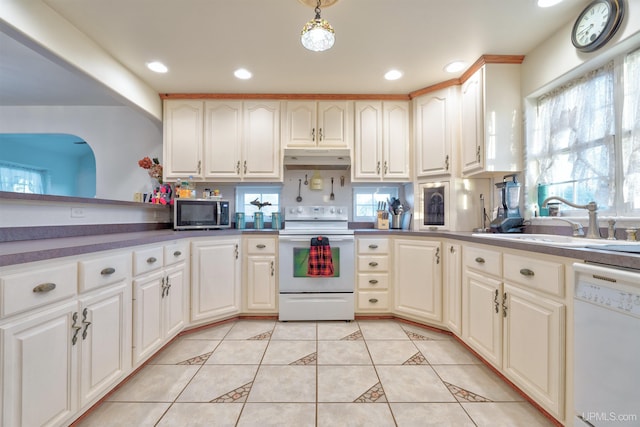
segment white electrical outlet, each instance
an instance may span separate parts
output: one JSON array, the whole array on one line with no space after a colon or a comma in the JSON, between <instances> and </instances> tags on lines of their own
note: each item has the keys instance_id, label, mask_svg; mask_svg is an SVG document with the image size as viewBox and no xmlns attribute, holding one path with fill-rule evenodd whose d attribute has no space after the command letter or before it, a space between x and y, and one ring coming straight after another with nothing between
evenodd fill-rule
<instances>
[{"instance_id":1,"label":"white electrical outlet","mask_svg":"<svg viewBox=\"0 0 640 427\"><path fill-rule=\"evenodd\" d=\"M71 217L74 218L81 218L85 217L85 213L84 208L76 207L72 207L71 210Z\"/></svg>"}]
</instances>

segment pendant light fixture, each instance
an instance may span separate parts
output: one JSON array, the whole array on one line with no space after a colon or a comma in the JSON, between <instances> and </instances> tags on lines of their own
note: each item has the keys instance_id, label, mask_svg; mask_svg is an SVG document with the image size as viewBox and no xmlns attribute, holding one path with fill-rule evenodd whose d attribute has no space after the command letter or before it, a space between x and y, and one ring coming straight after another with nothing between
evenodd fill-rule
<instances>
[{"instance_id":1,"label":"pendant light fixture","mask_svg":"<svg viewBox=\"0 0 640 427\"><path fill-rule=\"evenodd\" d=\"M329 22L321 18L320 13L321 0L318 0L315 8L315 18L305 24L301 32L301 42L304 47L309 50L318 52L330 49L333 45L335 41L335 33L333 28Z\"/></svg>"}]
</instances>

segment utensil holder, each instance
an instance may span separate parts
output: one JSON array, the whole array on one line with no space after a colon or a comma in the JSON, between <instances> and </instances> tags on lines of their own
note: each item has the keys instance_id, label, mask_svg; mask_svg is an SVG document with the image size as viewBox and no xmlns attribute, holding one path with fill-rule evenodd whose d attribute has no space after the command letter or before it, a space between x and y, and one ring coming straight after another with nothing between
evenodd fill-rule
<instances>
[{"instance_id":1,"label":"utensil holder","mask_svg":"<svg viewBox=\"0 0 640 427\"><path fill-rule=\"evenodd\" d=\"M401 229L402 227L402 221L403 215L401 214L395 214L391 213L391 228L394 229Z\"/></svg>"}]
</instances>

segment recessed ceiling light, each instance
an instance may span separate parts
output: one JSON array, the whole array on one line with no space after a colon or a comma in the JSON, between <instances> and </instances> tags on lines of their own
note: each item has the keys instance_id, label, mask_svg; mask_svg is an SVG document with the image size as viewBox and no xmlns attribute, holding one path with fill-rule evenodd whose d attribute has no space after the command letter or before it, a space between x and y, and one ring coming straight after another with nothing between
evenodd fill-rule
<instances>
[{"instance_id":1,"label":"recessed ceiling light","mask_svg":"<svg viewBox=\"0 0 640 427\"><path fill-rule=\"evenodd\" d=\"M149 69L155 72L160 73L164 73L168 72L168 68L162 63L158 61L154 61L146 64Z\"/></svg>"},{"instance_id":2,"label":"recessed ceiling light","mask_svg":"<svg viewBox=\"0 0 640 427\"><path fill-rule=\"evenodd\" d=\"M564 0L538 0L537 4L539 5L537 6L544 8L553 6L563 1Z\"/></svg>"},{"instance_id":3,"label":"recessed ceiling light","mask_svg":"<svg viewBox=\"0 0 640 427\"><path fill-rule=\"evenodd\" d=\"M249 79L252 77L252 73L249 71L243 68L241 68L234 71L235 78L242 79L244 80Z\"/></svg>"},{"instance_id":4,"label":"recessed ceiling light","mask_svg":"<svg viewBox=\"0 0 640 427\"><path fill-rule=\"evenodd\" d=\"M453 61L444 67L444 71L451 73L456 73L463 70L467 65L468 64L464 61Z\"/></svg>"},{"instance_id":5,"label":"recessed ceiling light","mask_svg":"<svg viewBox=\"0 0 640 427\"><path fill-rule=\"evenodd\" d=\"M402 77L403 73L401 71L397 70L389 70L384 76L385 79L388 80L396 80Z\"/></svg>"}]
</instances>

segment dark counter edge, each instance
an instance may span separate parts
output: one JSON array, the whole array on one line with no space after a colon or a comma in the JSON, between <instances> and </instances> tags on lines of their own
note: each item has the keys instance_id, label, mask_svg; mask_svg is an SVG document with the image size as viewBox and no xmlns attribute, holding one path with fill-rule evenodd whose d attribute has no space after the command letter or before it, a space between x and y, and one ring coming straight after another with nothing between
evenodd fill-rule
<instances>
[{"instance_id":1,"label":"dark counter edge","mask_svg":"<svg viewBox=\"0 0 640 427\"><path fill-rule=\"evenodd\" d=\"M37 202L62 203L83 204L110 205L115 205L140 208L140 207L152 209L166 209L169 207L165 205L138 202L96 198L88 198L68 196L47 195L18 193L0 191L0 200L30 201Z\"/></svg>"},{"instance_id":2,"label":"dark counter edge","mask_svg":"<svg viewBox=\"0 0 640 427\"><path fill-rule=\"evenodd\" d=\"M97 236L90 236L78 238L82 240L86 239L86 245L82 243L58 247L54 249L37 250L37 241L33 241L35 250L28 250L18 253L11 253L0 256L0 267L71 256L130 247L187 238L208 238L228 236L255 235L278 235L278 231L267 229L262 230L236 229L200 231L174 231L170 229L136 233L128 239L125 233L121 239L104 242L96 242ZM426 232L395 230L385 231L370 229L355 229L355 236L396 236L434 238L461 241L493 247L504 248L539 253L626 268L640 269L640 255L610 252L596 249L578 248L547 247L539 245L521 242L499 241L495 240L489 241L480 237L474 237L471 232L448 232L444 231Z\"/></svg>"}]
</instances>

